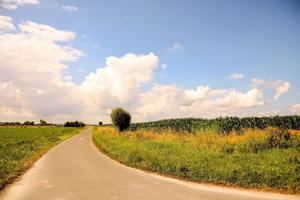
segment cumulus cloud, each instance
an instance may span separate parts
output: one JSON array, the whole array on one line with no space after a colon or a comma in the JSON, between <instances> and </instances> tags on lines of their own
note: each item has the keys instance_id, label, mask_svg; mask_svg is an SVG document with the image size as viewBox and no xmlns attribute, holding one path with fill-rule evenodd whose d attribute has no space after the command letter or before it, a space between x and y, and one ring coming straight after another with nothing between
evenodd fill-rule
<instances>
[{"instance_id":1,"label":"cumulus cloud","mask_svg":"<svg viewBox=\"0 0 300 200\"><path fill-rule=\"evenodd\" d=\"M192 90L173 85L153 84L155 72L159 65L159 57L153 53L142 55L130 53L120 57L111 56L106 58L106 62L104 66L86 75L82 83L78 84L74 83L71 75L66 73L67 66L66 62L73 62L77 60L83 55L81 51L70 46L68 42L76 38L76 33L64 30L59 30L51 26L39 24L29 21L19 24L14 32L4 32L0 34L0 119L10 121L44 118L56 122L78 119L87 122L95 122L99 120L108 121L108 114L113 106L121 106L129 110L133 115L133 121L153 120L162 118L179 117L215 117L221 115L241 115L248 109L265 105L264 97L261 90L254 88L244 92L233 89L214 88L204 85L200 85ZM151 86L148 91L143 90L145 85ZM282 87L277 91L283 91Z\"/></svg>"},{"instance_id":2,"label":"cumulus cloud","mask_svg":"<svg viewBox=\"0 0 300 200\"><path fill-rule=\"evenodd\" d=\"M17 9L18 7L26 5L33 5L38 4L41 2L38 0L1 0L0 3L0 7L11 10Z\"/></svg>"},{"instance_id":3,"label":"cumulus cloud","mask_svg":"<svg viewBox=\"0 0 300 200\"><path fill-rule=\"evenodd\" d=\"M63 7L62 5L62 10L70 13L77 11L78 11L78 8L77 7L68 5L64 5Z\"/></svg>"},{"instance_id":4,"label":"cumulus cloud","mask_svg":"<svg viewBox=\"0 0 300 200\"><path fill-rule=\"evenodd\" d=\"M140 116L142 120L150 119L154 120L159 118L182 117L188 117L192 116L197 117L214 117L226 114L226 115L233 114L238 114L245 109L257 106L260 106L264 104L264 99L262 91L255 89L250 90L245 93L234 90L220 89L213 89L207 86L199 86L194 90L189 90L178 87L174 85L155 85L149 92L141 93L140 96L140 105L137 110L137 115Z\"/></svg>"},{"instance_id":5,"label":"cumulus cloud","mask_svg":"<svg viewBox=\"0 0 300 200\"><path fill-rule=\"evenodd\" d=\"M268 81L266 80L253 78L251 81L252 83L252 87L255 87L262 86L266 88L270 88L275 90L275 94L273 98L276 100L280 98L284 93L288 92L290 88L290 84L289 82L285 82L281 80Z\"/></svg>"},{"instance_id":6,"label":"cumulus cloud","mask_svg":"<svg viewBox=\"0 0 300 200\"><path fill-rule=\"evenodd\" d=\"M3 31L11 31L15 29L14 24L13 26L11 17L7 16L1 16L0 14L0 32Z\"/></svg>"},{"instance_id":7,"label":"cumulus cloud","mask_svg":"<svg viewBox=\"0 0 300 200\"><path fill-rule=\"evenodd\" d=\"M288 92L288 91L290 87L290 83L286 82L285 82L281 84L277 87L276 88L276 93L274 97L274 99L277 99L285 93Z\"/></svg>"},{"instance_id":8,"label":"cumulus cloud","mask_svg":"<svg viewBox=\"0 0 300 200\"><path fill-rule=\"evenodd\" d=\"M158 57L152 53L144 55L127 54L120 58L111 56L107 58L106 65L95 72L89 73L81 84L76 84L72 81L72 77L64 72L67 67L66 62L76 61L82 54L79 50L73 48L65 44L76 37L75 33L63 30L59 30L49 26L28 21L19 25L17 31L13 33L0 33L0 68L1 72L0 77L0 103L0 119L12 120L19 119L19 113L24 113L24 121L26 117L37 118L44 118L53 119L57 116L56 120L67 119L74 119L93 120L100 116L108 110L115 106L122 105L133 108L140 92L143 84L152 80L158 63Z\"/></svg>"},{"instance_id":9,"label":"cumulus cloud","mask_svg":"<svg viewBox=\"0 0 300 200\"><path fill-rule=\"evenodd\" d=\"M78 112L74 110L74 107L80 107L80 102L77 102L78 89L75 84L69 81L64 81L62 76L63 70L67 68L66 61L76 61L82 54L80 51L69 46L57 42L66 42L75 38L74 33L66 31L61 31L46 25L41 25L28 21L20 25L16 33L4 33L0 34L0 68L1 72L0 77L0 84L2 87L0 109L5 110L13 120L13 112L17 117L20 108L24 113L27 109L31 115L43 116L59 114L60 112L73 114ZM7 98L3 98L4 94L11 94L4 96ZM1 112L2 119L4 112Z\"/></svg>"},{"instance_id":10,"label":"cumulus cloud","mask_svg":"<svg viewBox=\"0 0 300 200\"><path fill-rule=\"evenodd\" d=\"M128 105L126 106L134 105L137 100L138 95L141 90L142 84L146 83L152 80L154 75L154 71L157 66L158 61L158 57L152 53L144 55L127 54L120 58L115 57L111 56L106 59L106 67L100 68L95 72L91 73L85 78L84 82L80 86L85 93L86 99L86 105L93 110L98 110L98 111L111 109L113 107L119 105Z\"/></svg>"},{"instance_id":11,"label":"cumulus cloud","mask_svg":"<svg viewBox=\"0 0 300 200\"><path fill-rule=\"evenodd\" d=\"M39 40L47 40L51 42L64 41L69 41L75 39L76 35L76 33L68 31L60 30L58 30L50 26L46 25L39 24L29 21L28 21L23 24L19 25L19 28L22 33L29 35L32 37L36 37Z\"/></svg>"},{"instance_id":12,"label":"cumulus cloud","mask_svg":"<svg viewBox=\"0 0 300 200\"><path fill-rule=\"evenodd\" d=\"M67 81L71 81L73 79L71 75L65 75L63 78L63 80Z\"/></svg>"},{"instance_id":13,"label":"cumulus cloud","mask_svg":"<svg viewBox=\"0 0 300 200\"><path fill-rule=\"evenodd\" d=\"M294 114L295 113L300 112L300 103L298 104L296 104L292 105L291 110Z\"/></svg>"},{"instance_id":14,"label":"cumulus cloud","mask_svg":"<svg viewBox=\"0 0 300 200\"><path fill-rule=\"evenodd\" d=\"M184 46L180 43L179 42L175 42L171 47L167 49L167 52L182 51L184 50Z\"/></svg>"},{"instance_id":15,"label":"cumulus cloud","mask_svg":"<svg viewBox=\"0 0 300 200\"><path fill-rule=\"evenodd\" d=\"M245 76L241 73L234 73L230 75L229 78L232 79L236 80L241 79Z\"/></svg>"}]
</instances>

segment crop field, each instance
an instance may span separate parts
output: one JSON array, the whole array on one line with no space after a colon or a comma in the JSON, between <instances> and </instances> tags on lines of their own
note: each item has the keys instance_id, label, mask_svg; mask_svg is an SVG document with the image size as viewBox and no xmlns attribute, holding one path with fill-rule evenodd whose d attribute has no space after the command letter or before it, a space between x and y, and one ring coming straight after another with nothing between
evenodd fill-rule
<instances>
[{"instance_id":1,"label":"crop field","mask_svg":"<svg viewBox=\"0 0 300 200\"><path fill-rule=\"evenodd\" d=\"M130 130L123 132L119 132L113 127L106 126L93 129L93 139L96 145L104 152L113 158L127 165L146 170L197 182L208 182L235 186L247 188L258 188L266 190L274 190L292 193L300 193L300 131L296 130L273 128L258 129L246 128L221 134L215 130L202 130L194 131L193 134L168 128L158 130L154 128L141 128L134 131Z\"/></svg>"},{"instance_id":2,"label":"crop field","mask_svg":"<svg viewBox=\"0 0 300 200\"><path fill-rule=\"evenodd\" d=\"M0 189L4 187L8 183L12 181L15 177L21 173L26 169L44 153L56 144L74 135L78 132L78 128L49 127L39 127L41 128L34 127L30 128L4 127L0 129Z\"/></svg>"},{"instance_id":3,"label":"crop field","mask_svg":"<svg viewBox=\"0 0 300 200\"><path fill-rule=\"evenodd\" d=\"M275 127L283 129L293 129L300 130L300 116L294 115L296 116L282 116L260 117L246 117L242 118L234 117L221 117L213 119L190 118L174 119L169 119L151 122L137 123L131 124L130 130L135 130L145 128L149 128L158 130L171 129L178 131L184 131L189 133L193 133L200 130L213 130L219 133L228 133L232 131L240 132L241 130L246 128L257 129L263 129L269 127Z\"/></svg>"}]
</instances>

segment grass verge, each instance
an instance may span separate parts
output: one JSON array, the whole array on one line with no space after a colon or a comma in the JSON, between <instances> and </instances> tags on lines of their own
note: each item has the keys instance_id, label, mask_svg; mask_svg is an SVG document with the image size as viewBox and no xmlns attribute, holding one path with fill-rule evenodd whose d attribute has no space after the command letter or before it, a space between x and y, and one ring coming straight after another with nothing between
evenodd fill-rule
<instances>
[{"instance_id":1,"label":"grass verge","mask_svg":"<svg viewBox=\"0 0 300 200\"><path fill-rule=\"evenodd\" d=\"M95 144L105 153L111 157L129 166L173 176L191 181L232 185L247 188L258 188L266 190L278 191L292 193L300 193L300 136L299 131L293 131L287 132L276 129L256 130L246 130L241 134L232 133L228 135L222 135L212 132L201 132L194 134L190 134L175 132L168 130L163 131L159 133L149 129L119 133L114 128L108 127L101 127L93 129L93 139Z\"/></svg>"},{"instance_id":2,"label":"grass verge","mask_svg":"<svg viewBox=\"0 0 300 200\"><path fill-rule=\"evenodd\" d=\"M52 147L64 140L78 133L82 129L74 128L53 127L29 128L22 128L10 127L8 128L0 128L0 189L3 189L7 184L12 182L15 178L32 165L35 161Z\"/></svg>"}]
</instances>

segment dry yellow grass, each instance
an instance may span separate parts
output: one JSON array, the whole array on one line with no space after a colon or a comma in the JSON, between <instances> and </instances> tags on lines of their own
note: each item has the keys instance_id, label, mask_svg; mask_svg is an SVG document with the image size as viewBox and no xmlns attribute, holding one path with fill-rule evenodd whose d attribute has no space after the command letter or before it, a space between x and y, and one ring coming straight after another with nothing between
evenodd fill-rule
<instances>
[{"instance_id":1,"label":"dry yellow grass","mask_svg":"<svg viewBox=\"0 0 300 200\"><path fill-rule=\"evenodd\" d=\"M97 128L99 132L100 130L104 132L106 133L104 134L112 135L116 135L114 136L119 135L119 133L115 128L108 126L107 127L103 126L104 127L99 127Z\"/></svg>"},{"instance_id":2,"label":"dry yellow grass","mask_svg":"<svg viewBox=\"0 0 300 200\"><path fill-rule=\"evenodd\" d=\"M275 130L275 128L269 128L264 130L256 129L245 129L241 135L236 132L232 132L226 135L221 135L212 131L199 131L194 134L190 134L185 132L177 132L172 130L156 131L152 129L142 129L135 131L127 131L121 134L125 135L132 138L153 140L162 142L175 143L181 142L182 143L188 143L195 146L202 147L210 148L213 146L221 146L225 144L228 145L234 146L241 143L244 143L250 140L256 140L265 139L270 133L270 132ZM108 134L115 134L113 135L119 134L115 129L107 127ZM293 134L299 134L300 132L293 131Z\"/></svg>"},{"instance_id":3,"label":"dry yellow grass","mask_svg":"<svg viewBox=\"0 0 300 200\"><path fill-rule=\"evenodd\" d=\"M199 131L193 134L185 132L178 132L171 130L138 129L137 131L127 131L120 133L112 127L104 127L93 132L93 138L98 147L112 157L127 165L196 181L213 182L231 184L248 187L271 188L281 189L293 192L299 192L299 176L296 169L299 167L299 152L298 147L300 142L299 131L290 131L289 135L285 130L281 130L274 128L268 128L263 130L257 129L246 129L239 133L233 132L225 135L212 131Z\"/></svg>"},{"instance_id":4,"label":"dry yellow grass","mask_svg":"<svg viewBox=\"0 0 300 200\"><path fill-rule=\"evenodd\" d=\"M120 133L113 127L102 127L101 131L112 136L116 136L121 135L133 139L144 140L148 140L165 143L171 144L178 144L187 145L193 148L201 150L219 151L223 152L232 153L233 151L246 152L255 152L271 148L269 143L271 137L277 134L276 131L281 131L277 128L257 129L245 129L239 133L235 132L231 132L228 134L219 134L213 131L205 130L207 131L199 131L194 134L192 134L185 132L177 132L173 130L169 129L163 131L159 131L152 129L141 129L134 131L127 131ZM288 133L293 137L296 142L300 137L300 131L294 130L289 130Z\"/></svg>"},{"instance_id":5,"label":"dry yellow grass","mask_svg":"<svg viewBox=\"0 0 300 200\"><path fill-rule=\"evenodd\" d=\"M300 130L289 130L289 132L291 135L300 136Z\"/></svg>"},{"instance_id":6,"label":"dry yellow grass","mask_svg":"<svg viewBox=\"0 0 300 200\"><path fill-rule=\"evenodd\" d=\"M239 133L234 131L227 134L222 135L217 133L213 131L205 130L199 131L194 134L192 134L185 132L177 132L170 129L159 131L152 129L141 129L134 131L128 131L120 133L115 129L111 127L105 127L105 131L109 134L117 136L119 134L133 139L144 140L149 140L166 143L170 143L188 145L194 148L205 150L220 151L224 151L230 153L234 151L251 152L256 152L264 149L268 149L268 141L271 136L276 134L275 132L280 130L277 128L273 128L271 127L263 130L261 129L245 129ZM300 131L293 130L289 130L289 134L290 134L298 139L300 135Z\"/></svg>"}]
</instances>

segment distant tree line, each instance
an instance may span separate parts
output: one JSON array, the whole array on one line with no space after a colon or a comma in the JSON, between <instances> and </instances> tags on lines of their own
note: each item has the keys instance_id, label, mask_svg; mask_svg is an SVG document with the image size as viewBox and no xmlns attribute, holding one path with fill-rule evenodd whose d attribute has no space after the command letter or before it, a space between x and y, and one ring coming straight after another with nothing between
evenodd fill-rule
<instances>
[{"instance_id":1,"label":"distant tree line","mask_svg":"<svg viewBox=\"0 0 300 200\"><path fill-rule=\"evenodd\" d=\"M22 124L23 123L17 122L0 122L0 126L21 126Z\"/></svg>"},{"instance_id":2,"label":"distant tree line","mask_svg":"<svg viewBox=\"0 0 300 200\"><path fill-rule=\"evenodd\" d=\"M72 122L67 121L64 125L64 127L83 127L86 125L84 123L80 121L76 121Z\"/></svg>"},{"instance_id":3,"label":"distant tree line","mask_svg":"<svg viewBox=\"0 0 300 200\"><path fill-rule=\"evenodd\" d=\"M238 132L244 128L249 128L256 129L254 128L263 129L269 127L276 127L282 129L293 129L300 130L300 116L295 115L293 116L281 116L259 117L246 117L242 118L236 117L221 117L213 119L192 118L172 119L168 119L150 122L138 123L134 123L130 125L129 129L134 130L143 128L164 129L172 129L178 131L184 131L192 133L198 130L205 129L212 129L216 130L220 132L227 133L231 131L236 131Z\"/></svg>"},{"instance_id":4,"label":"distant tree line","mask_svg":"<svg viewBox=\"0 0 300 200\"><path fill-rule=\"evenodd\" d=\"M19 127L26 126L58 126L62 126L61 124L55 124L49 123L44 120L40 119L40 122L38 123L33 122L35 121L26 121L22 123L20 122L0 122L0 126L21 126ZM76 121L72 122L67 121L63 126L65 127L84 127L85 125L84 123L80 121Z\"/></svg>"},{"instance_id":5,"label":"distant tree line","mask_svg":"<svg viewBox=\"0 0 300 200\"><path fill-rule=\"evenodd\" d=\"M18 122L0 122L0 126L31 126L38 125L33 122L35 121L25 121L24 123Z\"/></svg>"},{"instance_id":6,"label":"distant tree line","mask_svg":"<svg viewBox=\"0 0 300 200\"><path fill-rule=\"evenodd\" d=\"M24 126L22 125L27 126L32 126L36 125L38 126L42 126L53 125L48 123L44 120L40 119L40 123L37 123L37 124L33 121L26 121L22 123L20 122L0 122L0 126Z\"/></svg>"}]
</instances>

